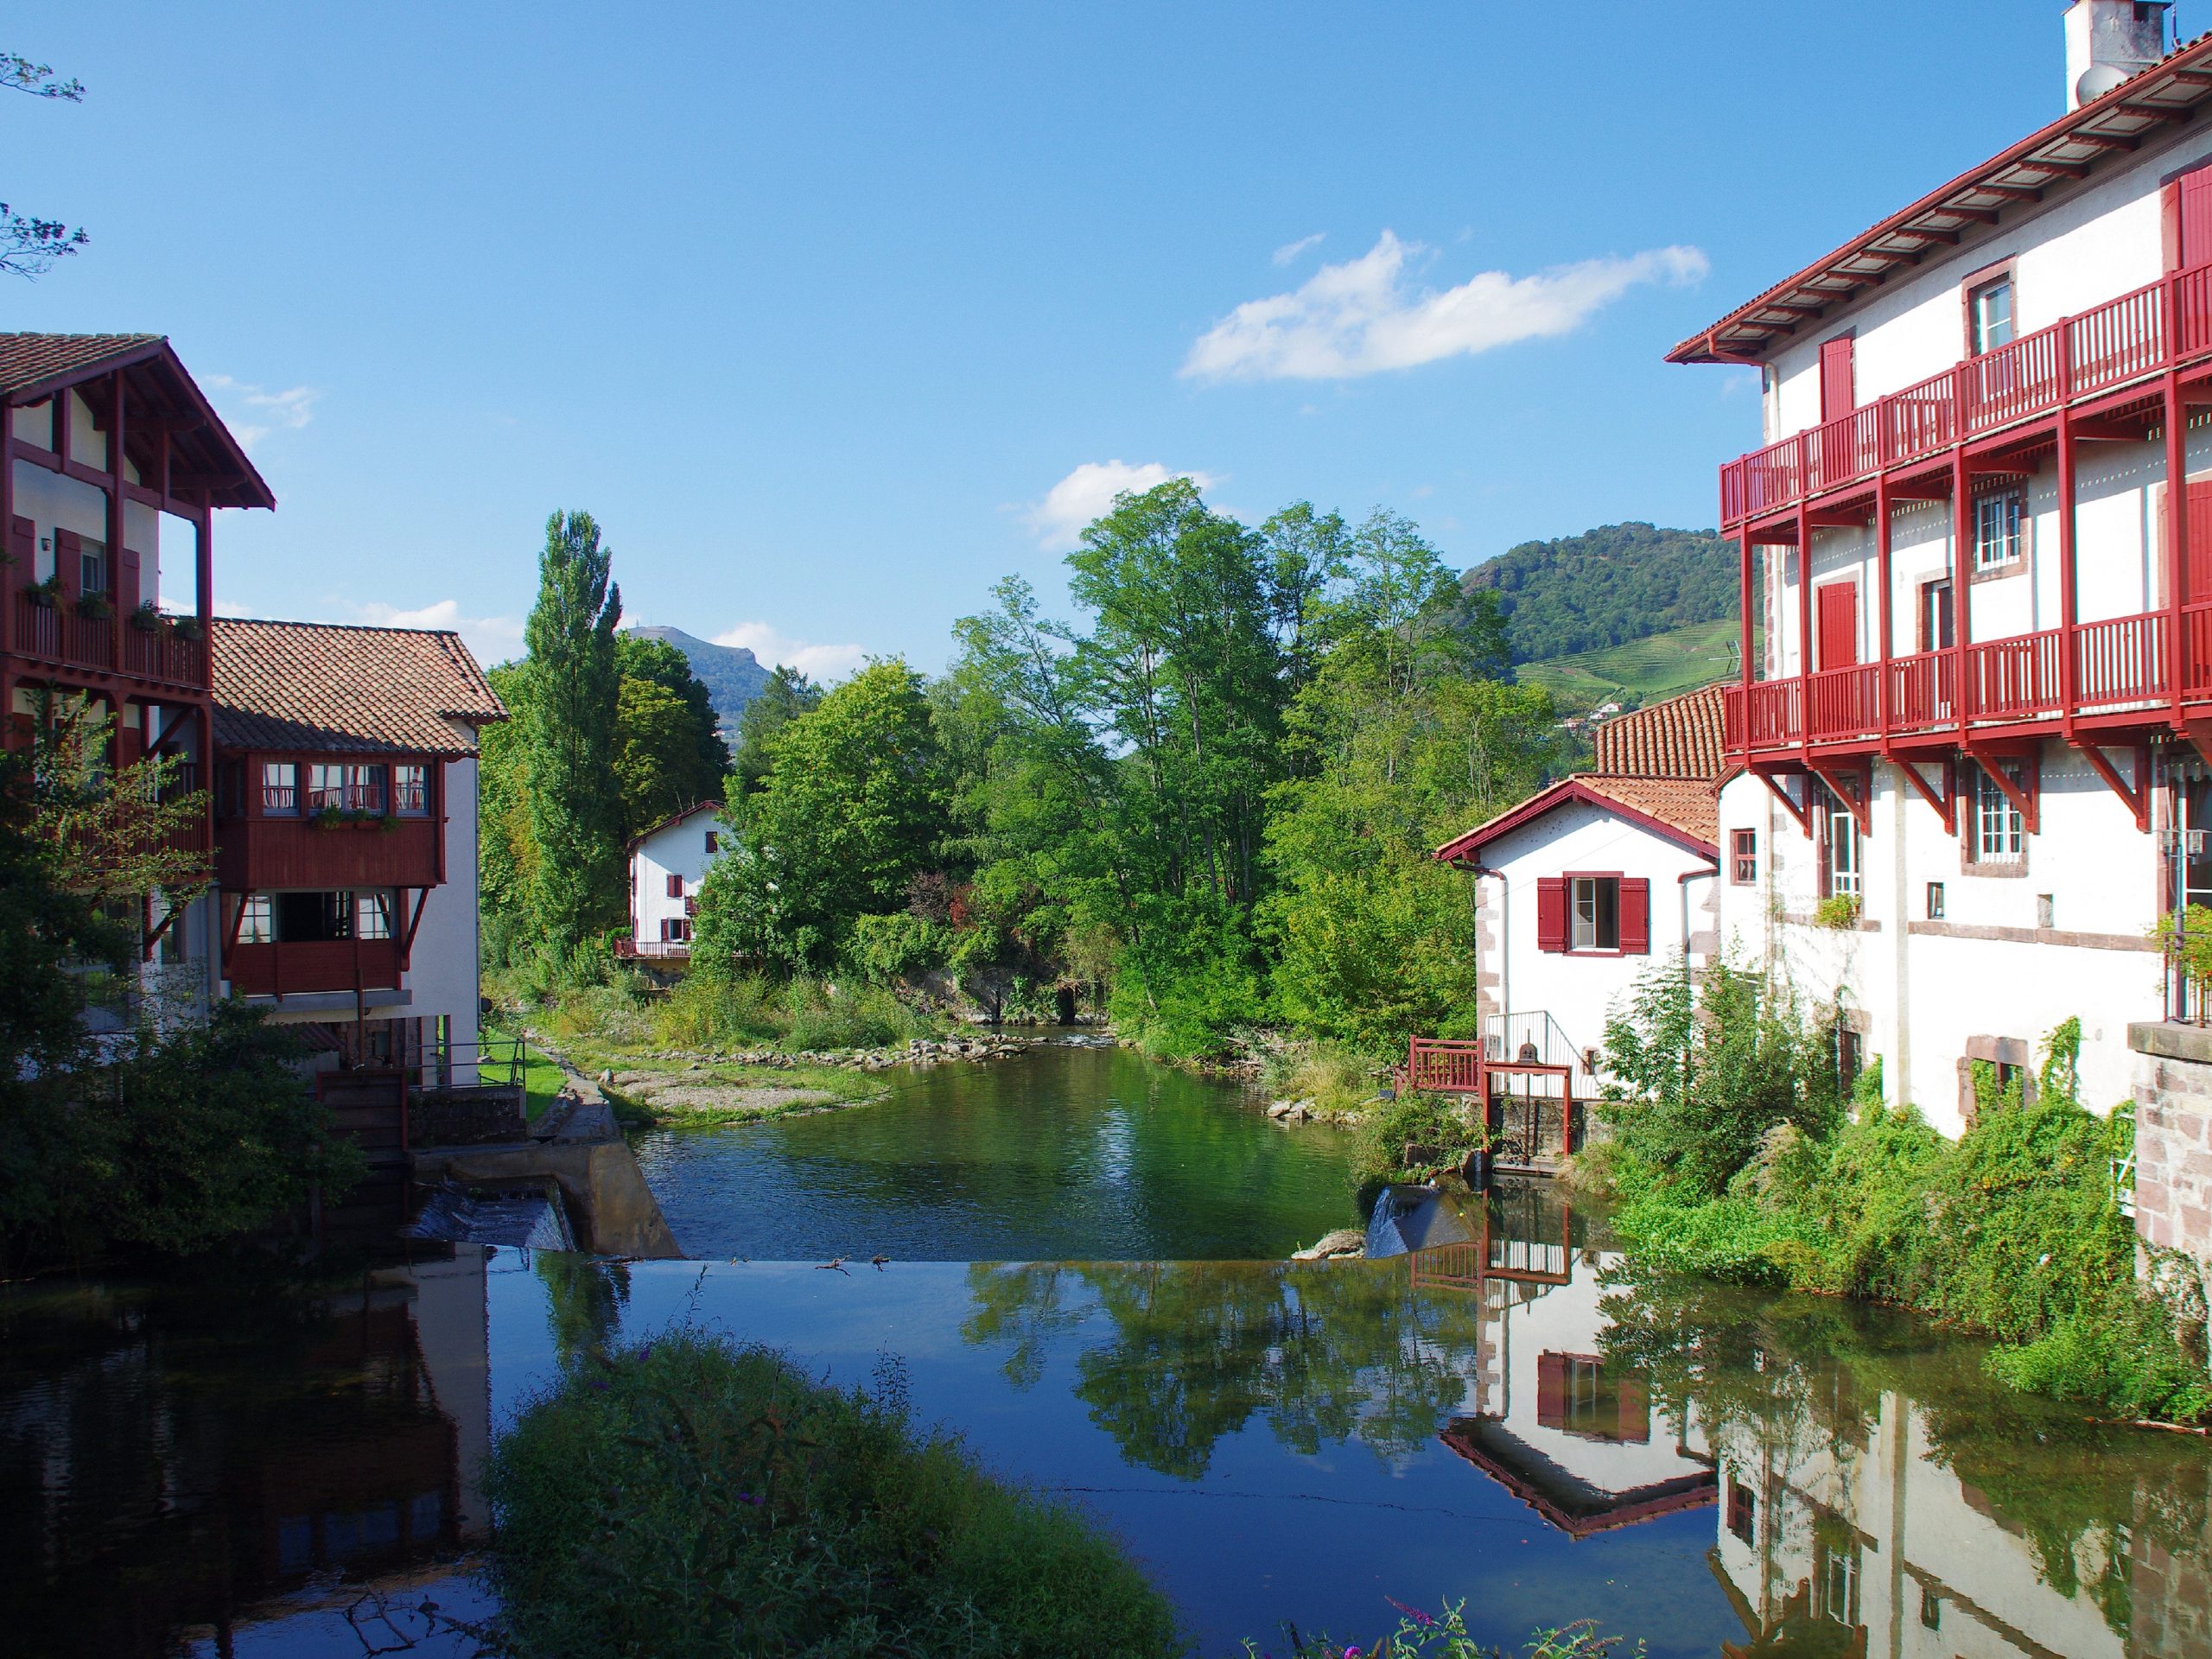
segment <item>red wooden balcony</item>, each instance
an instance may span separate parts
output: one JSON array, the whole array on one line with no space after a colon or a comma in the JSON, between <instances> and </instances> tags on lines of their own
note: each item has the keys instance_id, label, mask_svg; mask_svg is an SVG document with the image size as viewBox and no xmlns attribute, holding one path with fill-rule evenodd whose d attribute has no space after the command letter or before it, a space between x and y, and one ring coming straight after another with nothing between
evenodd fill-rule
<instances>
[{"instance_id":1,"label":"red wooden balcony","mask_svg":"<svg viewBox=\"0 0 2212 1659\"><path fill-rule=\"evenodd\" d=\"M2066 715L2122 715L2169 706L2176 694L2167 613L2152 613L2038 632L1869 664L1816 671L1812 676L1724 687L1726 747L1737 754L1814 744L1856 743L1970 728L2026 727ZM2185 609L2180 696L2187 702L2212 698L2212 600Z\"/></svg>"},{"instance_id":2,"label":"red wooden balcony","mask_svg":"<svg viewBox=\"0 0 2212 1659\"><path fill-rule=\"evenodd\" d=\"M310 817L226 818L217 825L219 882L231 891L251 891L433 887L441 881L438 855L442 825L434 818L402 817L323 823Z\"/></svg>"},{"instance_id":3,"label":"red wooden balcony","mask_svg":"<svg viewBox=\"0 0 2212 1659\"><path fill-rule=\"evenodd\" d=\"M1409 1040L1408 1062L1399 1073L1399 1087L1405 1092L1483 1093L1483 1044L1478 1040L1456 1040L1413 1037Z\"/></svg>"},{"instance_id":4,"label":"red wooden balcony","mask_svg":"<svg viewBox=\"0 0 2212 1659\"><path fill-rule=\"evenodd\" d=\"M115 672L168 686L204 690L209 683L205 639L181 637L170 628L143 629L128 619L86 617L63 605L44 602L27 590L18 589L13 597L14 618L8 642L14 654L61 667Z\"/></svg>"},{"instance_id":5,"label":"red wooden balcony","mask_svg":"<svg viewBox=\"0 0 2212 1659\"><path fill-rule=\"evenodd\" d=\"M1955 443L2041 416L2078 398L2107 394L2182 363L2212 356L2212 267L2200 267L2167 277L1971 359L1829 422L1722 465L1719 480L1723 530L1872 478L1878 472L1932 460Z\"/></svg>"},{"instance_id":6,"label":"red wooden balcony","mask_svg":"<svg viewBox=\"0 0 2212 1659\"><path fill-rule=\"evenodd\" d=\"M225 953L225 970L235 991L243 995L276 995L395 988L401 983L400 943L394 938L232 944Z\"/></svg>"}]
</instances>

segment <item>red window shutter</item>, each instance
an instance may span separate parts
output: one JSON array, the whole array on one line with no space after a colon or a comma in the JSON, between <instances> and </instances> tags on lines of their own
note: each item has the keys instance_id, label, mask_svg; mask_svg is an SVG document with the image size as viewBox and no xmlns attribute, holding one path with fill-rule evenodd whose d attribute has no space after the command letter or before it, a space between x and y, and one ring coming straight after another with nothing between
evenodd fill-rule
<instances>
[{"instance_id":1,"label":"red window shutter","mask_svg":"<svg viewBox=\"0 0 2212 1659\"><path fill-rule=\"evenodd\" d=\"M1537 1420L1540 1427L1558 1429L1565 1427L1565 1402L1567 1357L1561 1353L1540 1352L1537 1361Z\"/></svg>"},{"instance_id":2,"label":"red window shutter","mask_svg":"<svg viewBox=\"0 0 2212 1659\"><path fill-rule=\"evenodd\" d=\"M54 535L55 569L59 575L60 593L73 600L79 594L81 577L81 537L75 532L58 528Z\"/></svg>"},{"instance_id":3,"label":"red window shutter","mask_svg":"<svg viewBox=\"0 0 2212 1659\"><path fill-rule=\"evenodd\" d=\"M1540 951L1563 952L1567 947L1567 894L1565 877L1544 877L1539 879L1537 899L1537 942Z\"/></svg>"},{"instance_id":4,"label":"red window shutter","mask_svg":"<svg viewBox=\"0 0 2212 1659\"><path fill-rule=\"evenodd\" d=\"M116 601L119 610L125 612L135 610L142 601L140 584L140 555L137 550L125 548L119 556L118 570Z\"/></svg>"},{"instance_id":5,"label":"red window shutter","mask_svg":"<svg viewBox=\"0 0 2212 1659\"><path fill-rule=\"evenodd\" d=\"M2182 269L2191 269L2212 263L2212 168L2199 168L2183 175L2178 181L2178 250Z\"/></svg>"},{"instance_id":6,"label":"red window shutter","mask_svg":"<svg viewBox=\"0 0 2212 1659\"><path fill-rule=\"evenodd\" d=\"M666 877L665 892L667 897L681 899L684 893L683 880L680 874L671 874Z\"/></svg>"},{"instance_id":7,"label":"red window shutter","mask_svg":"<svg viewBox=\"0 0 2212 1659\"><path fill-rule=\"evenodd\" d=\"M1816 588L1819 603L1819 669L1825 670L1853 665L1858 662L1858 631L1857 588L1854 582L1839 581Z\"/></svg>"},{"instance_id":8,"label":"red window shutter","mask_svg":"<svg viewBox=\"0 0 2212 1659\"><path fill-rule=\"evenodd\" d=\"M1834 421L1852 412L1855 408L1854 338L1847 335L1824 342L1821 350L1821 418L1824 423Z\"/></svg>"},{"instance_id":9,"label":"red window shutter","mask_svg":"<svg viewBox=\"0 0 2212 1659\"><path fill-rule=\"evenodd\" d=\"M2212 480L2191 480L2188 484L2187 566L2184 576L2186 599L2191 602L2212 596Z\"/></svg>"},{"instance_id":10,"label":"red window shutter","mask_svg":"<svg viewBox=\"0 0 2212 1659\"><path fill-rule=\"evenodd\" d=\"M1649 951L1649 881L1644 878L1622 879L1619 888L1618 928L1620 949L1624 953L1642 954Z\"/></svg>"}]
</instances>

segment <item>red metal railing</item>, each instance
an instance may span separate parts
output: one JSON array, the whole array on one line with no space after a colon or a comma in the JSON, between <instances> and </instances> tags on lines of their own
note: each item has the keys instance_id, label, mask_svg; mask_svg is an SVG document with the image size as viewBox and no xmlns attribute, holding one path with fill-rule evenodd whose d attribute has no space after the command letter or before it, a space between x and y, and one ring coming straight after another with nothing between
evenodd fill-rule
<instances>
[{"instance_id":1,"label":"red metal railing","mask_svg":"<svg viewBox=\"0 0 2212 1659\"><path fill-rule=\"evenodd\" d=\"M1893 659L1890 664L1888 710L1894 730L1919 732L1956 721L1955 658L1949 652L1933 652Z\"/></svg>"},{"instance_id":2,"label":"red metal railing","mask_svg":"<svg viewBox=\"0 0 2212 1659\"><path fill-rule=\"evenodd\" d=\"M1719 481L1725 526L1871 477L1878 471L1930 456L1964 436L1978 436L2046 411L2073 397L2106 392L2155 373L2177 359L2212 352L2212 267L2202 267L2163 279L1976 357L1850 413L1722 465Z\"/></svg>"},{"instance_id":3,"label":"red metal railing","mask_svg":"<svg viewBox=\"0 0 2212 1659\"><path fill-rule=\"evenodd\" d=\"M2188 605L2183 613L2183 691L2185 697L2200 698L2212 694L2212 600Z\"/></svg>"},{"instance_id":4,"label":"red metal railing","mask_svg":"<svg viewBox=\"0 0 2212 1659\"><path fill-rule=\"evenodd\" d=\"M1977 719L2018 719L2056 712L2062 706L2061 667L2063 635L2057 629L1969 645L1964 654L1968 717Z\"/></svg>"},{"instance_id":5,"label":"red metal railing","mask_svg":"<svg viewBox=\"0 0 2212 1659\"><path fill-rule=\"evenodd\" d=\"M2075 636L2075 702L2078 709L2161 700L2171 695L2170 671L2165 644L2166 617L2155 613L2078 625Z\"/></svg>"},{"instance_id":6,"label":"red metal railing","mask_svg":"<svg viewBox=\"0 0 2212 1659\"><path fill-rule=\"evenodd\" d=\"M1479 1041L1428 1039L1416 1036L1409 1039L1408 1062L1400 1073L1401 1089L1411 1092L1480 1093L1483 1086L1483 1046Z\"/></svg>"},{"instance_id":7,"label":"red metal railing","mask_svg":"<svg viewBox=\"0 0 2212 1659\"><path fill-rule=\"evenodd\" d=\"M165 628L147 629L128 623L123 630L124 671L135 677L196 687L207 684L205 645L199 639L183 638Z\"/></svg>"},{"instance_id":8,"label":"red metal railing","mask_svg":"<svg viewBox=\"0 0 2212 1659\"><path fill-rule=\"evenodd\" d=\"M1880 671L1878 664L1861 664L1815 672L1808 683L1805 701L1809 734L1814 741L1849 736L1879 727L1878 692Z\"/></svg>"}]
</instances>

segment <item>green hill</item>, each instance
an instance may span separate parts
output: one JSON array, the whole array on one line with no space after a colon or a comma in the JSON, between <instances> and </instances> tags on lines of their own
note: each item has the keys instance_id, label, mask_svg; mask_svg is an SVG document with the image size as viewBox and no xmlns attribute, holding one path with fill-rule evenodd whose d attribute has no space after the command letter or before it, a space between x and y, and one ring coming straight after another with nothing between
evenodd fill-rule
<instances>
[{"instance_id":1,"label":"green hill","mask_svg":"<svg viewBox=\"0 0 2212 1659\"><path fill-rule=\"evenodd\" d=\"M1736 674L1738 629L1734 620L1722 620L1668 630L1623 645L1518 666L1516 673L1521 681L1546 688L1562 711L1584 712L1612 700L1631 708L1669 697Z\"/></svg>"},{"instance_id":2,"label":"green hill","mask_svg":"<svg viewBox=\"0 0 2212 1659\"><path fill-rule=\"evenodd\" d=\"M1734 620L1738 613L1738 574L1735 548L1714 532L1664 528L1635 522L1603 526L1557 540L1522 543L1464 573L1462 588L1497 591L1516 664L1540 664L1616 647L1676 629Z\"/></svg>"}]
</instances>

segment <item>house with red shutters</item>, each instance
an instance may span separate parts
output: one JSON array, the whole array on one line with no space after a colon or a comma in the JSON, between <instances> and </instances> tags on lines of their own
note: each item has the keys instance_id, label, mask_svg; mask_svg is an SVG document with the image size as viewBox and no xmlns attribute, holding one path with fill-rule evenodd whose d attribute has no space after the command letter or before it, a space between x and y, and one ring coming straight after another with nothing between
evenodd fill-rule
<instances>
[{"instance_id":1,"label":"house with red shutters","mask_svg":"<svg viewBox=\"0 0 2212 1659\"><path fill-rule=\"evenodd\" d=\"M1655 962L1681 956L1699 966L1719 953L1717 793L1722 775L1722 692L1716 686L1616 718L1597 729L1595 768L1571 775L1436 849L1435 857L1468 874L1474 884L1483 1074L1473 1066L1477 1045L1414 1041L1412 1083L1468 1093L1548 1093L1562 1111L1522 1133L1521 1163L1546 1164L1573 1135L1571 1104L1595 1096L1595 1058L1610 1011Z\"/></svg>"},{"instance_id":2,"label":"house with red shutters","mask_svg":"<svg viewBox=\"0 0 2212 1659\"><path fill-rule=\"evenodd\" d=\"M692 805L656 824L628 843L631 933L619 946L619 954L677 965L689 963L700 887L710 866L723 852L730 834L720 803L709 801Z\"/></svg>"}]
</instances>

